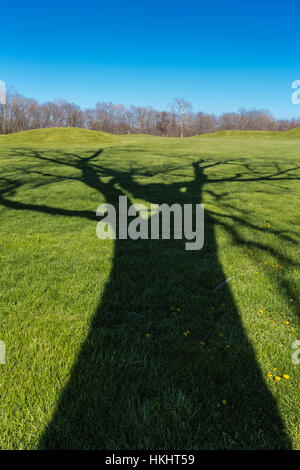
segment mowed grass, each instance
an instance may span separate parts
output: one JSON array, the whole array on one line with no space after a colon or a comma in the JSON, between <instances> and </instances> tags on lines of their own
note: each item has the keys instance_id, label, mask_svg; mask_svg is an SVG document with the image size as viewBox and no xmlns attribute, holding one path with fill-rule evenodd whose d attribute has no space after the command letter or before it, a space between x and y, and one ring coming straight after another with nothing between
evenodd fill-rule
<instances>
[{"instance_id":1,"label":"mowed grass","mask_svg":"<svg viewBox=\"0 0 300 470\"><path fill-rule=\"evenodd\" d=\"M0 366L1 417L0 422L0 449L170 449L300 449L300 366L292 362L292 343L299 339L299 242L300 148L299 130L284 134L230 133L181 139L168 139L146 136L118 136L76 129L45 129L0 137L0 339L6 343L7 363ZM184 250L184 240L99 240L96 236L96 208L103 202L117 203L119 195L127 195L131 202L149 203L205 203L205 241L203 249L197 252Z\"/></svg>"}]
</instances>

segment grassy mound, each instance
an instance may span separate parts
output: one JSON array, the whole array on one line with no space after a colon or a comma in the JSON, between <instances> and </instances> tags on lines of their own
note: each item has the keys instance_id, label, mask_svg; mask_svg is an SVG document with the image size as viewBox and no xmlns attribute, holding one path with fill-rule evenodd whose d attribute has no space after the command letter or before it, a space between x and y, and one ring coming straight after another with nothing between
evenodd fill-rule
<instances>
[{"instance_id":1,"label":"grassy mound","mask_svg":"<svg viewBox=\"0 0 300 470\"><path fill-rule=\"evenodd\" d=\"M14 146L22 146L31 147L35 145L45 145L66 146L87 145L100 144L104 142L108 143L118 138L115 135L107 133L77 128L47 128L43 129L37 129L9 134L0 137L0 144L8 144Z\"/></svg>"},{"instance_id":2,"label":"grassy mound","mask_svg":"<svg viewBox=\"0 0 300 470\"><path fill-rule=\"evenodd\" d=\"M0 135L0 145L8 145L16 147L48 146L49 145L59 147L103 145L107 145L119 143L128 144L137 144L155 141L159 142L165 139L163 138L146 134L133 134L117 135L104 132L94 131L78 128L47 128L45 129L37 129L5 135ZM228 130L194 136L187 138L190 140L201 138L201 139L222 138L246 139L285 138L293 139L300 138L300 127L286 132L258 131L242 131ZM169 141L180 140L177 138L168 138Z\"/></svg>"},{"instance_id":3,"label":"grassy mound","mask_svg":"<svg viewBox=\"0 0 300 470\"><path fill-rule=\"evenodd\" d=\"M260 131L228 130L224 130L222 131L218 131L213 133L201 134L200 137L225 137L246 138L244 139L263 137L261 138L269 137L273 137L281 133L270 131Z\"/></svg>"},{"instance_id":4,"label":"grassy mound","mask_svg":"<svg viewBox=\"0 0 300 470\"><path fill-rule=\"evenodd\" d=\"M230 137L247 139L252 138L272 138L276 137L283 138L300 138L300 127L284 132L274 131L262 131L230 130L218 131L214 133L201 134L199 137L209 138L210 137Z\"/></svg>"},{"instance_id":5,"label":"grassy mound","mask_svg":"<svg viewBox=\"0 0 300 470\"><path fill-rule=\"evenodd\" d=\"M281 132L280 135L282 137L293 139L296 138L300 138L300 127L299 127L290 130L286 132Z\"/></svg>"}]
</instances>

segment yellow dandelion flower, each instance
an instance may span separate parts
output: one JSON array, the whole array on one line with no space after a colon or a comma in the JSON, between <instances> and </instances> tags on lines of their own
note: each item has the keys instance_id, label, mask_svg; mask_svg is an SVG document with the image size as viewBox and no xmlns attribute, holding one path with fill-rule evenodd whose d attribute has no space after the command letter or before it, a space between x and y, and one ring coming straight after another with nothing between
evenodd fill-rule
<instances>
[{"instance_id":1,"label":"yellow dandelion flower","mask_svg":"<svg viewBox=\"0 0 300 470\"><path fill-rule=\"evenodd\" d=\"M227 404L227 400L224 399L222 402L224 406L225 405Z\"/></svg>"},{"instance_id":2,"label":"yellow dandelion flower","mask_svg":"<svg viewBox=\"0 0 300 470\"><path fill-rule=\"evenodd\" d=\"M263 314L261 313L263 313L265 312L261 309L260 308L259 313Z\"/></svg>"},{"instance_id":3,"label":"yellow dandelion flower","mask_svg":"<svg viewBox=\"0 0 300 470\"><path fill-rule=\"evenodd\" d=\"M201 345L205 345L205 342L204 341L200 341L200 342Z\"/></svg>"},{"instance_id":4,"label":"yellow dandelion flower","mask_svg":"<svg viewBox=\"0 0 300 470\"><path fill-rule=\"evenodd\" d=\"M290 378L288 374L283 374L283 378L285 378L287 380Z\"/></svg>"},{"instance_id":5,"label":"yellow dandelion flower","mask_svg":"<svg viewBox=\"0 0 300 470\"><path fill-rule=\"evenodd\" d=\"M267 376L271 378L272 377L274 376L270 373L269 372Z\"/></svg>"},{"instance_id":6,"label":"yellow dandelion flower","mask_svg":"<svg viewBox=\"0 0 300 470\"><path fill-rule=\"evenodd\" d=\"M150 338L151 335L148 333L147 332L145 336L148 338Z\"/></svg>"},{"instance_id":7,"label":"yellow dandelion flower","mask_svg":"<svg viewBox=\"0 0 300 470\"><path fill-rule=\"evenodd\" d=\"M282 380L281 379L281 377L279 376L275 376L275 380L278 381Z\"/></svg>"},{"instance_id":8,"label":"yellow dandelion flower","mask_svg":"<svg viewBox=\"0 0 300 470\"><path fill-rule=\"evenodd\" d=\"M276 366L274 369L273 367L273 371L277 371L277 370Z\"/></svg>"}]
</instances>

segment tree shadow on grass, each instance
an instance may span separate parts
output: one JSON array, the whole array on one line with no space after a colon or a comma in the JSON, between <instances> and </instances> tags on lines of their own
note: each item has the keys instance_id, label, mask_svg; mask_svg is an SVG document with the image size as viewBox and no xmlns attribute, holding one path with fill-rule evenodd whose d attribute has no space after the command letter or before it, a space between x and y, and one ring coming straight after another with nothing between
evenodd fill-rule
<instances>
[{"instance_id":1,"label":"tree shadow on grass","mask_svg":"<svg viewBox=\"0 0 300 470\"><path fill-rule=\"evenodd\" d=\"M91 324L88 336L72 370L69 382L62 394L55 412L40 441L40 449L163 449L167 450L198 449L286 449L290 447L276 404L264 381L252 347L246 336L228 285L213 294L213 289L225 276L220 263L215 235L216 218L210 212L205 213L205 244L201 251L185 251L185 240L115 240L113 265L107 285ZM87 158L73 155L68 164L81 171L80 181L104 195L107 201L118 208L118 196L132 194L129 205L136 199L145 200L151 203L191 203L202 203L204 186L211 181L206 174L207 169L225 162L207 163L203 161L191 164L193 175L192 181L141 184L136 181L133 171L123 172L102 167L97 159L101 155L100 150ZM35 157L64 165L66 159L54 159L36 153ZM50 213L55 209L29 205L27 209ZM2 198L0 203L16 209L19 203ZM78 214L67 211L60 215L94 218L89 214ZM235 175L225 181L237 181L241 175ZM112 176L108 184L102 181L103 176ZM153 176L156 172L146 172L143 176ZM43 177L50 178L49 172Z\"/></svg>"}]
</instances>

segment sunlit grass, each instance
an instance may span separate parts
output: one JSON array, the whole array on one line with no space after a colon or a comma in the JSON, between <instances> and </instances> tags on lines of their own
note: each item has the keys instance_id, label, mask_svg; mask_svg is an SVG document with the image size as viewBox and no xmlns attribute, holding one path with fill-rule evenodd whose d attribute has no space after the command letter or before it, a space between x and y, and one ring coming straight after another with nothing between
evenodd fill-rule
<instances>
[{"instance_id":1,"label":"sunlit grass","mask_svg":"<svg viewBox=\"0 0 300 470\"><path fill-rule=\"evenodd\" d=\"M113 136L81 130L53 129L16 134L0 139L0 254L1 276L0 309L0 340L6 341L7 365L0 365L1 418L0 423L0 448L5 449L29 449L39 447L129 449L265 448L300 447L299 401L300 393L299 367L292 362L292 343L299 338L299 252L300 140L278 136L252 137L233 135L196 137L185 139L166 139L147 136ZM190 187L195 177L192 164L197 162L201 171L199 202L204 202L206 214L206 242L200 253L185 252L183 243L159 241L127 246L96 239L96 208L117 191L128 196L135 202L173 202L180 196L180 202L197 202L197 186ZM257 396L264 391L252 379L258 371L274 400L287 437L286 445L272 432L272 412L265 409L270 401L262 399L260 413L262 422L255 427ZM82 433L74 436L75 421L80 426L79 413L76 409L76 395L84 395L95 407L95 416L83 417ZM69 383L79 386L73 398L74 415L70 423L70 410L60 401ZM250 341L255 359L247 362L243 334ZM49 424L61 438L60 445L46 434ZM88 158L99 149L103 150L85 167L79 158ZM92 377L87 386L82 383L78 369L84 370L82 377ZM99 325L91 323L99 306ZM89 418L92 437L88 435ZM102 184L97 186L95 174Z\"/></svg>"}]
</instances>

